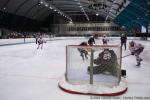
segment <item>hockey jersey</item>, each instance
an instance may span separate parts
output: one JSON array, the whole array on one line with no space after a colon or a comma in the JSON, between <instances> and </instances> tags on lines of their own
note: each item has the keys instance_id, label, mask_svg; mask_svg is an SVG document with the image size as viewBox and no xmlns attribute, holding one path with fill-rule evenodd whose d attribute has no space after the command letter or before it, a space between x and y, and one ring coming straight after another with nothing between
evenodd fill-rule
<instances>
[{"instance_id":1,"label":"hockey jersey","mask_svg":"<svg viewBox=\"0 0 150 100\"><path fill-rule=\"evenodd\" d=\"M141 54L139 53L143 52L144 48L144 46L140 44L138 44L134 42L130 42L129 46L129 50L130 50L132 55L134 55L136 53L137 54Z\"/></svg>"},{"instance_id":2,"label":"hockey jersey","mask_svg":"<svg viewBox=\"0 0 150 100\"><path fill-rule=\"evenodd\" d=\"M94 59L94 64L96 64L96 66L94 66L93 70L93 74L98 74L102 73L106 71L109 72L113 75L117 76L117 68L118 64L117 60L117 56L113 50L105 49L104 51L99 54L98 58Z\"/></svg>"}]
</instances>

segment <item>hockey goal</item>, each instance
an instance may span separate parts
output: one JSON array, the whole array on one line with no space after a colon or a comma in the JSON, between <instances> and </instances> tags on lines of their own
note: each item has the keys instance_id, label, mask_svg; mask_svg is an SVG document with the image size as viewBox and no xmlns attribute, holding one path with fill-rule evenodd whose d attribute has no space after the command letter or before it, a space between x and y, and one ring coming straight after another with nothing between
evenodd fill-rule
<instances>
[{"instance_id":1,"label":"hockey goal","mask_svg":"<svg viewBox=\"0 0 150 100\"><path fill-rule=\"evenodd\" d=\"M64 90L67 91L73 91L73 93L90 94L107 95L111 94L110 95L115 94L116 95L123 92L127 90L127 87L125 81L121 76L121 50L120 45L101 45L87 46L70 45L66 46L66 71L64 79L62 79L59 83L59 87Z\"/></svg>"}]
</instances>

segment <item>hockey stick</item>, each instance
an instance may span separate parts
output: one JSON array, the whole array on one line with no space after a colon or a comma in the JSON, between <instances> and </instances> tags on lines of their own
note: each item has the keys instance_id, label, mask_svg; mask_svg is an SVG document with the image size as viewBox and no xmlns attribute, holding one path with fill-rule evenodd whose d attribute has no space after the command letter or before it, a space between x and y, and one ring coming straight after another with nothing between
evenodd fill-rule
<instances>
[{"instance_id":1,"label":"hockey stick","mask_svg":"<svg viewBox=\"0 0 150 100\"><path fill-rule=\"evenodd\" d=\"M129 54L127 55L120 57L123 58L130 56L132 54ZM119 57L118 59L120 59Z\"/></svg>"}]
</instances>

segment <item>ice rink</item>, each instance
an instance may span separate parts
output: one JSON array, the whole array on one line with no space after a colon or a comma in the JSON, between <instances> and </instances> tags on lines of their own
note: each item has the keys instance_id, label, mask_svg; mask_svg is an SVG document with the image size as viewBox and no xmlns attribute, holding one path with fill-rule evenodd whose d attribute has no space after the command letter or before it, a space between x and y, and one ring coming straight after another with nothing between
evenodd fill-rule
<instances>
[{"instance_id":1,"label":"ice rink","mask_svg":"<svg viewBox=\"0 0 150 100\"><path fill-rule=\"evenodd\" d=\"M76 38L72 39L66 38L68 39L63 39L57 40L47 41L42 50L41 49L37 50L37 45L34 43L23 44L15 45L0 46L0 100L63 100L86 100L95 99L90 96L84 95L79 95L66 93L59 89L58 84L59 80L64 76L66 64L65 50L65 46L70 44L71 45L80 44L80 42L89 40L87 39L89 38ZM150 100L150 45L150 41L134 40L139 43L143 44L145 48L141 55L143 59L143 61L140 67L136 67L136 61L134 56L129 56L125 58L122 59L122 69L126 69L127 71L127 75L126 80L128 84L128 91L124 94L120 96L116 96L120 99L125 100ZM116 44L120 43L120 39L110 39L109 44ZM123 56L129 54L129 53L128 47L126 51L125 51L123 47ZM102 41L100 39L96 39L96 44L102 44ZM99 99L110 100L110 99L99 98ZM130 41L129 39L128 42Z\"/></svg>"}]
</instances>

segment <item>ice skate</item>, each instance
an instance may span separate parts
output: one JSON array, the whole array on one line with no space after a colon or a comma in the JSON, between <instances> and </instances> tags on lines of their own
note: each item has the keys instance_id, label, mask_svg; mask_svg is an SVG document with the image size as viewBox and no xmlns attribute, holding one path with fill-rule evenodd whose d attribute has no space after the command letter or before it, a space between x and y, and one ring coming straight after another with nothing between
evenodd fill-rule
<instances>
[{"instance_id":1,"label":"ice skate","mask_svg":"<svg viewBox=\"0 0 150 100\"><path fill-rule=\"evenodd\" d=\"M139 64L138 62L136 66L140 66L141 65L140 61Z\"/></svg>"}]
</instances>

